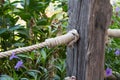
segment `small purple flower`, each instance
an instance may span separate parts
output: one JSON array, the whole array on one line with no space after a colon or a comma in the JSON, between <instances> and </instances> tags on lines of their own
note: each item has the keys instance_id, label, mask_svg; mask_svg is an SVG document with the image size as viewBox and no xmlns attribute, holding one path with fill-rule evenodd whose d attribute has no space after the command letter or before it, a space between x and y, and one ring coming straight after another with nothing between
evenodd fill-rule
<instances>
[{"instance_id":1,"label":"small purple flower","mask_svg":"<svg viewBox=\"0 0 120 80\"><path fill-rule=\"evenodd\" d=\"M107 77L112 75L112 69L108 68L106 70L106 75Z\"/></svg>"},{"instance_id":2,"label":"small purple flower","mask_svg":"<svg viewBox=\"0 0 120 80\"><path fill-rule=\"evenodd\" d=\"M21 59L20 61L18 61L16 65L13 67L17 70L21 67L23 67L23 63Z\"/></svg>"},{"instance_id":3,"label":"small purple flower","mask_svg":"<svg viewBox=\"0 0 120 80\"><path fill-rule=\"evenodd\" d=\"M120 50L117 49L115 52L115 55L118 56L120 55Z\"/></svg>"},{"instance_id":4,"label":"small purple flower","mask_svg":"<svg viewBox=\"0 0 120 80\"><path fill-rule=\"evenodd\" d=\"M18 58L15 54L14 52L13 52L9 59L10 60L12 60L14 58Z\"/></svg>"},{"instance_id":5,"label":"small purple flower","mask_svg":"<svg viewBox=\"0 0 120 80\"><path fill-rule=\"evenodd\" d=\"M120 11L120 7L116 7L116 12L119 12Z\"/></svg>"}]
</instances>

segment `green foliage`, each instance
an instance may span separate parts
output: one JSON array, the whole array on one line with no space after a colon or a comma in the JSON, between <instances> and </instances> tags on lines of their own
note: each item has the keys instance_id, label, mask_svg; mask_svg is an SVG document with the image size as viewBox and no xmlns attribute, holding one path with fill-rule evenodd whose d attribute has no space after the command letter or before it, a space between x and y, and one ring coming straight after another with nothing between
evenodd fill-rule
<instances>
[{"instance_id":1,"label":"green foliage","mask_svg":"<svg viewBox=\"0 0 120 80\"><path fill-rule=\"evenodd\" d=\"M57 36L65 33L66 32L67 20L68 18L66 14L67 8L67 0L21 0L17 1L17 0L12 2L9 0L3 1L5 2L0 2L0 51L5 51L17 48L39 43L43 41L48 38ZM50 48L46 47L41 49L35 50L31 52L22 53L17 55L21 61L25 62L22 64L25 65L18 70L18 71L14 69L14 67L17 63L18 59L9 60L9 57L5 58L2 58L0 61L1 66L0 67L0 80L51 80L63 80L66 75L66 70L65 59L66 57L65 52L66 47L64 45L62 46L57 46L54 48ZM120 39L116 38L111 38L109 44L106 48L105 59L105 68L109 67L112 68L114 74L116 72L120 73L120 67L119 69L120 63L120 57L115 55L115 51L120 48ZM120 2L116 3L118 4L114 4L113 8L113 12L112 21L110 27L111 28L115 28L119 29L120 27L120 11L116 13L116 7L120 6ZM18 5L22 5L19 8ZM49 11L49 7L51 7L50 9Z\"/></svg>"},{"instance_id":2,"label":"green foliage","mask_svg":"<svg viewBox=\"0 0 120 80\"><path fill-rule=\"evenodd\" d=\"M105 67L109 67L112 68L113 72L113 74L120 73L120 66L119 68L120 64L120 54L116 55L116 51L119 50L120 50L120 44L119 46L120 42L120 38L110 38L109 43L106 48L105 59ZM120 2L119 1L113 4L113 14L111 23L110 28L115 29L120 29Z\"/></svg>"},{"instance_id":3,"label":"green foliage","mask_svg":"<svg viewBox=\"0 0 120 80\"><path fill-rule=\"evenodd\" d=\"M66 1L62 0L55 1L53 0L20 0L18 1L16 0L12 2L9 0L2 0L5 2L0 2L0 51L5 51L17 48L39 43L43 41L48 38L63 34L66 32L67 20L67 16L65 11L67 10ZM66 59L65 51L65 47L64 45L62 46L57 46L54 48L49 49L47 47L30 52L19 54L16 56L20 57L18 58L24 62L23 65L25 65L18 70L18 71L14 69L14 67L16 64L18 60L19 59L17 59L9 60L9 57L5 58L2 58L0 61L1 66L0 67L0 71L1 77L0 75L0 80L47 80L51 79L63 80L65 76L66 73L65 68L65 57ZM51 17L48 17L46 10L52 2L52 4L56 4L52 7L55 11L51 13L52 14ZM55 12L56 9L59 12ZM18 5L21 5L19 8Z\"/></svg>"}]
</instances>

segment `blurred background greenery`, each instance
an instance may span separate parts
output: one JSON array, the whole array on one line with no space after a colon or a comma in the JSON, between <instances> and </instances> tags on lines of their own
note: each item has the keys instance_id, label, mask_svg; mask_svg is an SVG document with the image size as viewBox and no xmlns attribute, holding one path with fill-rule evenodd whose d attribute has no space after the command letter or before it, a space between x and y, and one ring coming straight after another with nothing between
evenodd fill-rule
<instances>
[{"instance_id":1,"label":"blurred background greenery","mask_svg":"<svg viewBox=\"0 0 120 80\"><path fill-rule=\"evenodd\" d=\"M48 38L58 36L63 34L66 33L67 19L68 21L67 12L66 14L67 8L67 1L65 0L17 0L1 0L0 3L0 51L5 51L10 50L16 48L27 46L34 44L40 43L41 42ZM9 58L4 58L0 59L0 65L1 63L0 69L0 73L1 75L0 80L13 80L11 79L18 80L63 80L63 77L64 79L66 73L65 68L65 57L66 59L65 51L65 47L64 45L62 46L56 46L55 48L51 48L51 49L46 47L41 49L35 50L31 52L24 53L17 55L24 63L23 62L24 67L20 68L17 72L14 68L15 65L18 60L17 59L9 60Z\"/></svg>"}]
</instances>

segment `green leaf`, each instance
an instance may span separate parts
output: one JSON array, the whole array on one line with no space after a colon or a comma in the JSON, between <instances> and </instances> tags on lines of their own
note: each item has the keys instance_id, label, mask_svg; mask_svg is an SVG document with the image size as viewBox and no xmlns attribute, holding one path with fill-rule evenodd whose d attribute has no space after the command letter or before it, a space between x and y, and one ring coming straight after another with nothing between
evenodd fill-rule
<instances>
[{"instance_id":1,"label":"green leaf","mask_svg":"<svg viewBox=\"0 0 120 80\"><path fill-rule=\"evenodd\" d=\"M16 30L20 28L22 26L18 25L16 25L14 26L9 28L10 31Z\"/></svg>"},{"instance_id":2,"label":"green leaf","mask_svg":"<svg viewBox=\"0 0 120 80\"><path fill-rule=\"evenodd\" d=\"M46 57L47 59L46 53L44 49L41 50L41 55L44 60L46 60Z\"/></svg>"},{"instance_id":3,"label":"green leaf","mask_svg":"<svg viewBox=\"0 0 120 80\"><path fill-rule=\"evenodd\" d=\"M41 66L38 67L46 74L48 73L48 71L45 67Z\"/></svg>"},{"instance_id":4,"label":"green leaf","mask_svg":"<svg viewBox=\"0 0 120 80\"><path fill-rule=\"evenodd\" d=\"M27 78L22 78L19 80L30 80Z\"/></svg>"},{"instance_id":5,"label":"green leaf","mask_svg":"<svg viewBox=\"0 0 120 80\"><path fill-rule=\"evenodd\" d=\"M30 2L30 0L25 0L26 7L27 6L29 6Z\"/></svg>"},{"instance_id":6,"label":"green leaf","mask_svg":"<svg viewBox=\"0 0 120 80\"><path fill-rule=\"evenodd\" d=\"M44 19L39 19L37 23L37 25L46 25L47 23L47 19L43 18Z\"/></svg>"},{"instance_id":7,"label":"green leaf","mask_svg":"<svg viewBox=\"0 0 120 80\"><path fill-rule=\"evenodd\" d=\"M36 70L30 70L26 71L27 74L31 76L36 80L38 75L39 73L40 75L40 71Z\"/></svg>"},{"instance_id":8,"label":"green leaf","mask_svg":"<svg viewBox=\"0 0 120 80\"><path fill-rule=\"evenodd\" d=\"M33 58L29 57L29 55L22 54L18 54L18 57L25 58L27 58L31 59Z\"/></svg>"},{"instance_id":9,"label":"green leaf","mask_svg":"<svg viewBox=\"0 0 120 80\"><path fill-rule=\"evenodd\" d=\"M18 43L20 42L13 44L13 45L17 47L24 46L26 44L22 43Z\"/></svg>"},{"instance_id":10,"label":"green leaf","mask_svg":"<svg viewBox=\"0 0 120 80\"><path fill-rule=\"evenodd\" d=\"M7 31L7 29L5 28L1 28L0 30L0 34L1 34Z\"/></svg>"},{"instance_id":11,"label":"green leaf","mask_svg":"<svg viewBox=\"0 0 120 80\"><path fill-rule=\"evenodd\" d=\"M23 29L19 29L17 30L18 34L21 34L29 38L29 34L27 30L24 28Z\"/></svg>"},{"instance_id":12,"label":"green leaf","mask_svg":"<svg viewBox=\"0 0 120 80\"><path fill-rule=\"evenodd\" d=\"M35 78L34 79L37 77L37 73L35 72L28 71L30 72L26 72L31 76Z\"/></svg>"},{"instance_id":13,"label":"green leaf","mask_svg":"<svg viewBox=\"0 0 120 80\"><path fill-rule=\"evenodd\" d=\"M23 1L14 1L9 4L14 5L17 3L21 3Z\"/></svg>"},{"instance_id":14,"label":"green leaf","mask_svg":"<svg viewBox=\"0 0 120 80\"><path fill-rule=\"evenodd\" d=\"M0 80L15 80L13 78L7 75L0 75Z\"/></svg>"}]
</instances>

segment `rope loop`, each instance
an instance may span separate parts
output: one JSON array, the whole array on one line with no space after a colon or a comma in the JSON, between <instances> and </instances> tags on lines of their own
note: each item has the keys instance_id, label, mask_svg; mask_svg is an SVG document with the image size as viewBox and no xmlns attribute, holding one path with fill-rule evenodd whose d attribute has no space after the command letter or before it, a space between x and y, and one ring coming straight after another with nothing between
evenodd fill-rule
<instances>
[{"instance_id":1,"label":"rope loop","mask_svg":"<svg viewBox=\"0 0 120 80\"><path fill-rule=\"evenodd\" d=\"M78 34L77 30L73 29L74 30L67 32L73 34L74 35L74 39L70 42L69 42L68 46L72 46L75 42L77 42L79 38L79 34Z\"/></svg>"},{"instance_id":2,"label":"rope loop","mask_svg":"<svg viewBox=\"0 0 120 80\"><path fill-rule=\"evenodd\" d=\"M58 36L54 38L46 39L45 42L46 42L48 47L52 47L63 44L68 44L66 45L71 46L79 39L79 35L77 31L77 30L74 29L70 31L66 34L61 36Z\"/></svg>"}]
</instances>

